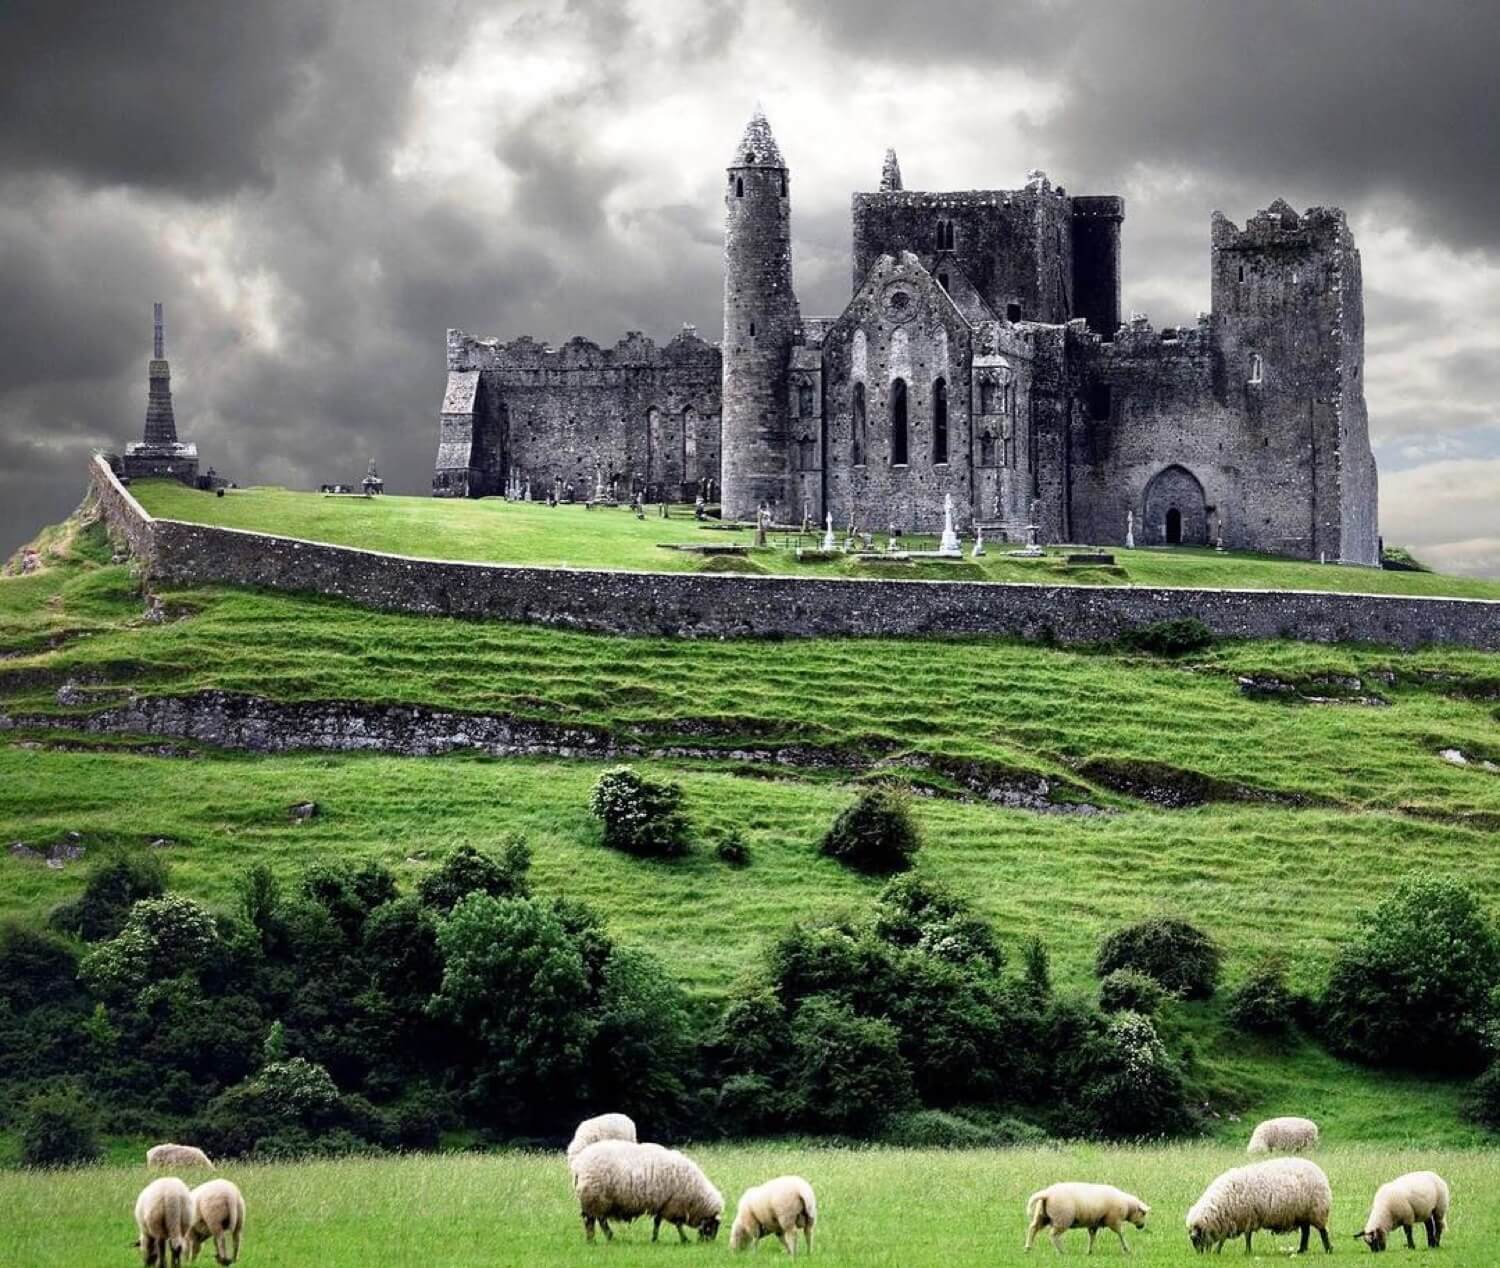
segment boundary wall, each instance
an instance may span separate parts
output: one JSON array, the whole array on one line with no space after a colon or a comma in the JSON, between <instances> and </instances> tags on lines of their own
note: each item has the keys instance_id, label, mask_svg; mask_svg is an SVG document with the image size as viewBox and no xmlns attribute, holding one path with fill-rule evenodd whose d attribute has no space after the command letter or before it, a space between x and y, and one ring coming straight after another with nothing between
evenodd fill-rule
<instances>
[{"instance_id":1,"label":"boundary wall","mask_svg":"<svg viewBox=\"0 0 1500 1268\"><path fill-rule=\"evenodd\" d=\"M794 636L994 636L1073 643L1100 642L1158 620L1197 617L1218 637L1373 643L1404 648L1444 644L1500 652L1500 601L1293 591L1078 586L610 571L430 560L149 516L102 459L95 458L90 473L108 521L128 542L147 576L164 584L234 584L341 598L367 607L396 612L505 620L617 634L697 637Z\"/></svg>"}]
</instances>

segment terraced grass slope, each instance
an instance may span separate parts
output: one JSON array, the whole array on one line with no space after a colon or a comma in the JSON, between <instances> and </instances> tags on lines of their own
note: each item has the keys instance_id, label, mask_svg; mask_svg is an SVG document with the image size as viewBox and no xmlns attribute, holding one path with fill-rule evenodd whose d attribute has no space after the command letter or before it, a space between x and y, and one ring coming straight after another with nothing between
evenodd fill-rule
<instances>
[{"instance_id":1,"label":"terraced grass slope","mask_svg":"<svg viewBox=\"0 0 1500 1268\"><path fill-rule=\"evenodd\" d=\"M1098 937L1122 922L1164 909L1190 916L1224 941L1231 983L1271 949L1288 957L1294 986L1315 990L1355 913L1410 870L1460 873L1493 900L1500 896L1500 744L1495 740L1500 656L1284 644L1228 644L1178 660L998 642L861 640L704 643L582 635L514 626L382 615L336 603L213 589L161 593L149 609L95 527L81 532L49 571L0 585L0 807L0 840L46 845L74 830L89 849L162 840L179 889L221 903L247 861L265 859L289 877L317 857L374 854L410 884L451 844L526 833L540 890L573 894L599 906L621 938L651 946L703 1001L722 995L790 919L866 901L877 887L818 856L818 836L861 780L897 771L913 780L928 844L921 867L971 895L1015 951L1030 933L1044 937L1063 988L1087 991ZM1373 1075L1335 1062L1310 1043L1265 1046L1228 1035L1213 1004L1185 1010L1203 1079L1223 1113L1309 1109L1348 1137L1439 1144L1478 1139L1457 1117L1458 1086ZM325 751L267 756L100 725L101 713L133 698L176 700L184 717L201 716L204 692L243 693L267 708L327 701L343 722L318 737ZM585 809L587 790L605 763L600 746L627 749L683 784L700 848L684 862L650 864L606 852ZM465 713L532 726L540 757L408 757L336 751L388 707ZM80 868L0 856L0 914L36 921L80 884ZM731 827L747 835L754 861L742 871L719 864L710 846ZM286 808L312 798L323 810L310 824L295 824Z\"/></svg>"},{"instance_id":2,"label":"terraced grass slope","mask_svg":"<svg viewBox=\"0 0 1500 1268\"><path fill-rule=\"evenodd\" d=\"M499 499L457 501L389 496L373 499L324 496L275 488L232 489L221 499L171 481L143 481L130 490L152 515L428 558L635 570L682 571L702 568L854 576L927 576L951 579L1118 585L1302 589L1500 599L1500 582L1427 573L1324 566L1247 553L1184 548L1127 550L1111 547L1116 567L1069 567L1060 547L1041 559L1010 559L1003 544L991 543L984 558L953 563L869 564L850 559L803 563L788 549L753 550L745 559L711 559L660 547L679 544L753 545L753 532L696 523L690 507L674 507L672 519L660 519L654 505L640 522L627 508L548 507L543 503L508 503ZM905 539L903 545L931 550L937 539ZM878 549L887 543L883 533L875 538Z\"/></svg>"}]
</instances>

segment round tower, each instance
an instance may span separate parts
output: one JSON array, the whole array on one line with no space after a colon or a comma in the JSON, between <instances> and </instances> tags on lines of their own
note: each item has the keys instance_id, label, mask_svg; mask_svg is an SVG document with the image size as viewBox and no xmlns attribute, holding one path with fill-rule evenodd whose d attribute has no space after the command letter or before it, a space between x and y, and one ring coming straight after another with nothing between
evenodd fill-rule
<instances>
[{"instance_id":1,"label":"round tower","mask_svg":"<svg viewBox=\"0 0 1500 1268\"><path fill-rule=\"evenodd\" d=\"M789 173L763 114L757 107L727 171L725 253L725 300L722 354L722 499L725 518L751 519L764 502L782 519L798 516L801 509L790 506L790 468L787 384L788 362L799 314L792 284L789 208Z\"/></svg>"}]
</instances>

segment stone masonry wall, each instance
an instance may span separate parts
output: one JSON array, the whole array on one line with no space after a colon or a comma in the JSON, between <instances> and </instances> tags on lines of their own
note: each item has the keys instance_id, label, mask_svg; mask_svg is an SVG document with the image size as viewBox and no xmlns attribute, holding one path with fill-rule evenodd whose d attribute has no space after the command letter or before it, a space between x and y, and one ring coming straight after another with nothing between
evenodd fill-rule
<instances>
[{"instance_id":1,"label":"stone masonry wall","mask_svg":"<svg viewBox=\"0 0 1500 1268\"><path fill-rule=\"evenodd\" d=\"M149 575L166 584L236 584L333 596L381 610L507 620L612 633L695 637L851 635L908 636L985 635L1079 643L1111 640L1127 630L1164 619L1198 617L1218 636L1367 642L1404 647L1443 643L1500 652L1500 602L1315 592L1124 588L592 571L424 560L171 520L150 520L96 458L90 471L110 521L133 543L142 539Z\"/></svg>"}]
</instances>

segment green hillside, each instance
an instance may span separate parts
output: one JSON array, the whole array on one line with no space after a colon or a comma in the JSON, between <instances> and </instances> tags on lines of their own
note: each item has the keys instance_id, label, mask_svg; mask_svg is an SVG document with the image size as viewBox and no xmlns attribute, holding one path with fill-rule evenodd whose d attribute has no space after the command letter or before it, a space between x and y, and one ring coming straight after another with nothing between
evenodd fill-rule
<instances>
[{"instance_id":1,"label":"green hillside","mask_svg":"<svg viewBox=\"0 0 1500 1268\"><path fill-rule=\"evenodd\" d=\"M377 498L331 497L276 488L229 490L223 498L196 491L173 481L141 481L130 490L151 515L430 558L616 569L684 571L727 564L662 545L740 544L752 547L747 566L757 571L856 576L929 576L953 579L1073 584L1302 589L1500 599L1500 582L1474 578L1301 563L1264 555L1190 548L1124 550L1113 547L1115 567L1067 566L1062 547L1037 560L1009 558L1006 544L991 542L981 560L900 564L844 560L800 563L791 549L753 550L753 530L730 531L712 520L706 528L694 520L691 507L675 506L670 519L661 519L653 505L639 522L627 507L587 509L583 506L510 503L494 498L477 501L388 496ZM886 545L885 525L865 524L880 549ZM904 539L903 546L934 549L936 538ZM772 534L773 545L793 541L782 534ZM840 543L847 525L835 525ZM811 535L802 544L818 545Z\"/></svg>"},{"instance_id":2,"label":"green hillside","mask_svg":"<svg viewBox=\"0 0 1500 1268\"><path fill-rule=\"evenodd\" d=\"M518 831L531 843L537 891L581 898L599 909L620 941L651 948L705 1008L722 999L793 919L866 905L881 886L818 855L819 836L861 783L892 772L910 779L926 842L920 870L969 896L1016 960L1029 935L1045 940L1062 991L1093 992L1092 957L1101 935L1128 921L1164 911L1191 918L1223 943L1230 986L1270 950L1286 957L1292 987L1316 993L1357 914L1408 873L1459 875L1500 906L1500 744L1495 741L1500 657L1448 650L1417 653L1280 643L1223 644L1176 659L975 639L674 642L379 614L335 602L211 588L161 593L149 619L136 583L94 525L61 535L47 571L0 581L0 714L43 716L0 735L0 840L46 845L76 831L91 854L160 840L174 888L225 909L248 862L267 862L289 882L316 860L375 857L408 889L459 841L489 846ZM416 705L570 725L644 749L692 749L638 763L683 785L697 849L684 861L644 862L603 849L585 804L604 761L565 756L416 758L323 752L266 757L126 734L86 734L86 715L137 694L187 697L212 689L276 700ZM1483 1136L1457 1115L1462 1084L1378 1074L1334 1060L1312 1041L1250 1041L1223 1026L1223 992L1211 1003L1182 1005L1180 1020L1221 1133L1242 1132L1229 1115L1309 1111L1345 1139L1465 1145ZM88 860L54 869L13 851L0 858L0 915L38 926L53 906L78 893ZM1033 788L1047 781L1046 810L1009 808L986 798L985 789ZM716 860L711 846L732 829L747 837L752 865L736 870ZM310 824L293 822L287 807L311 799L322 809Z\"/></svg>"}]
</instances>

